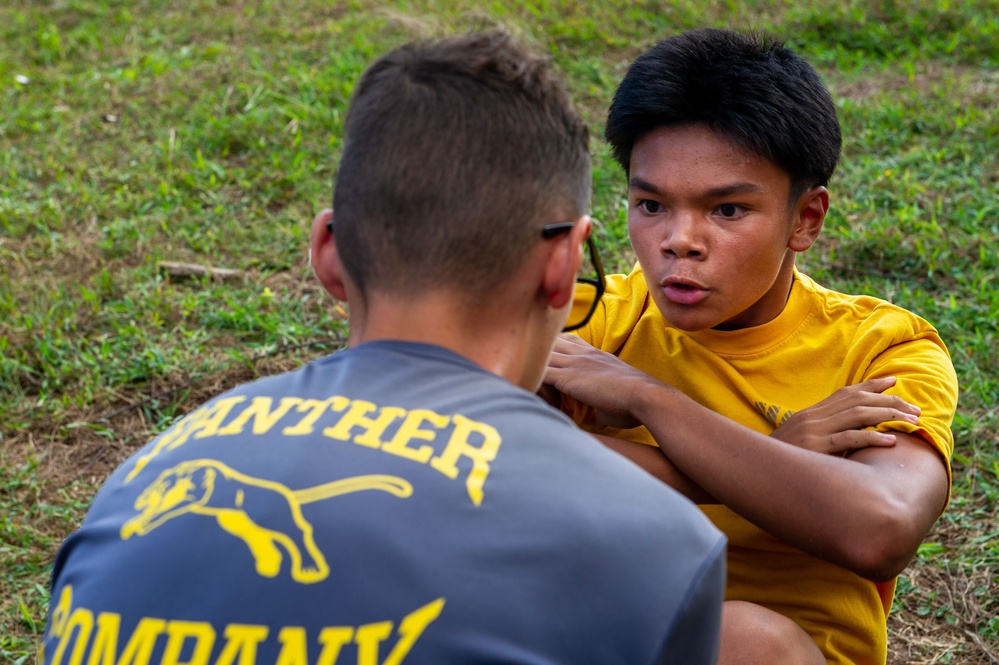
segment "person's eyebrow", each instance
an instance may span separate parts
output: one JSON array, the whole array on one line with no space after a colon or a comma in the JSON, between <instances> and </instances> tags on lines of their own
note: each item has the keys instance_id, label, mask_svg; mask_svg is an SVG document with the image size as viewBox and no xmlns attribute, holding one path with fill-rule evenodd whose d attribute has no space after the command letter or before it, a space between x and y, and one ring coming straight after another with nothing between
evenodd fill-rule
<instances>
[{"instance_id":1,"label":"person's eyebrow","mask_svg":"<svg viewBox=\"0 0 999 665\"><path fill-rule=\"evenodd\" d=\"M765 191L764 187L758 184L750 182L744 182L740 183L735 183L710 189L704 194L710 198L722 198L734 195L741 194L761 193Z\"/></svg>"},{"instance_id":2,"label":"person's eyebrow","mask_svg":"<svg viewBox=\"0 0 999 665\"><path fill-rule=\"evenodd\" d=\"M758 184L751 182L737 182L710 189L704 192L705 198L722 198L740 194L761 193L765 191L764 187ZM661 197L664 193L655 185L638 176L632 176L629 180L629 189L636 189L648 192Z\"/></svg>"},{"instance_id":3,"label":"person's eyebrow","mask_svg":"<svg viewBox=\"0 0 999 665\"><path fill-rule=\"evenodd\" d=\"M649 192L656 195L662 195L662 192L653 184L637 176L632 176L628 182L629 189L637 189Z\"/></svg>"}]
</instances>

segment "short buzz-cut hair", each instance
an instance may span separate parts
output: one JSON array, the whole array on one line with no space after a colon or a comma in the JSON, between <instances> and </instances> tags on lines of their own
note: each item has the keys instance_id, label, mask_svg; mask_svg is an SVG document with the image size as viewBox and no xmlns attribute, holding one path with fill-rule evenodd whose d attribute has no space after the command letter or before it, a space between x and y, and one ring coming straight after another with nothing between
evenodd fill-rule
<instances>
[{"instance_id":1,"label":"short buzz-cut hair","mask_svg":"<svg viewBox=\"0 0 999 665\"><path fill-rule=\"evenodd\" d=\"M641 135L659 127L701 123L746 150L764 157L786 171L790 178L792 200L815 185L827 185L840 156L841 132L833 100L812 65L770 35L741 33L711 28L685 32L660 41L633 62L616 92L608 113L605 134L615 157L627 173L634 143Z\"/></svg>"},{"instance_id":2,"label":"short buzz-cut hair","mask_svg":"<svg viewBox=\"0 0 999 665\"><path fill-rule=\"evenodd\" d=\"M540 241L543 225L574 220L588 211L590 196L589 132L549 60L517 45L508 33L495 31L406 44L377 59L359 79L344 123L345 138L333 198L334 215L333 230L343 266L365 298L372 288L404 297L430 289L450 289L476 297L490 292L522 265L530 249Z\"/></svg>"}]
</instances>

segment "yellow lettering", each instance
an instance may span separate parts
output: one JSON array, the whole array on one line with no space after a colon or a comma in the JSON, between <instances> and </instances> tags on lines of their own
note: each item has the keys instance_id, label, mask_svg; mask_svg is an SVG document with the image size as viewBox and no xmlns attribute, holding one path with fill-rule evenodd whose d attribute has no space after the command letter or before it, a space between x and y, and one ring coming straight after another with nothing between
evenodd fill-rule
<instances>
[{"instance_id":1,"label":"yellow lettering","mask_svg":"<svg viewBox=\"0 0 999 665\"><path fill-rule=\"evenodd\" d=\"M143 618L136 627L118 662L118 665L148 665L151 653L159 636L163 633L166 627L166 621L155 618Z\"/></svg>"},{"instance_id":2,"label":"yellow lettering","mask_svg":"<svg viewBox=\"0 0 999 665\"><path fill-rule=\"evenodd\" d=\"M308 665L306 634L304 627L284 627L280 632L278 638L281 643L282 647L275 665Z\"/></svg>"},{"instance_id":3,"label":"yellow lettering","mask_svg":"<svg viewBox=\"0 0 999 665\"><path fill-rule=\"evenodd\" d=\"M410 448L407 444L412 440L434 441L440 430L446 427L450 419L426 409L414 409L407 414L394 437L382 447L383 451L424 464L428 462L433 453L431 446L423 445L416 448ZM436 430L419 429L422 422L429 422Z\"/></svg>"},{"instance_id":4,"label":"yellow lettering","mask_svg":"<svg viewBox=\"0 0 999 665\"><path fill-rule=\"evenodd\" d=\"M281 433L286 436L296 436L312 434L314 430L314 425L322 415L331 410L338 412L342 411L351 403L347 398L340 396L335 396L325 400L306 399L301 401L296 410L300 412L306 411L308 412L296 425L285 427Z\"/></svg>"},{"instance_id":5,"label":"yellow lettering","mask_svg":"<svg viewBox=\"0 0 999 665\"><path fill-rule=\"evenodd\" d=\"M277 408L272 413L271 408L273 401L271 397L263 397L259 396L253 398L250 405L228 424L217 432L217 436L226 436L242 433L244 427L252 418L253 422L252 431L255 435L266 434L272 427L294 407L301 403L301 398L293 397L285 397L281 399Z\"/></svg>"},{"instance_id":6,"label":"yellow lettering","mask_svg":"<svg viewBox=\"0 0 999 665\"><path fill-rule=\"evenodd\" d=\"M171 450L185 443L193 435L197 438L202 438L213 435L234 406L239 403L245 401L246 396L233 396L235 397L222 398L211 404L201 407L181 420L159 438L149 452L138 458L134 467L127 477L125 482L129 482L154 458L163 451Z\"/></svg>"},{"instance_id":7,"label":"yellow lettering","mask_svg":"<svg viewBox=\"0 0 999 665\"><path fill-rule=\"evenodd\" d=\"M97 616L97 631L91 649L88 665L116 665L117 657L117 648L120 626L120 615L114 613L104 612Z\"/></svg>"},{"instance_id":8,"label":"yellow lettering","mask_svg":"<svg viewBox=\"0 0 999 665\"><path fill-rule=\"evenodd\" d=\"M438 618L445 604L445 599L441 597L408 614L400 623L398 630L399 637L394 647L382 665L400 665L416 641L422 634L428 625Z\"/></svg>"},{"instance_id":9,"label":"yellow lettering","mask_svg":"<svg viewBox=\"0 0 999 665\"><path fill-rule=\"evenodd\" d=\"M193 435L197 438L203 438L214 433L236 405L246 400L246 396L233 396L235 397L222 398L213 403L203 406L182 420L175 429L165 435L157 444L154 452L158 453L167 450L171 450L183 444Z\"/></svg>"},{"instance_id":10,"label":"yellow lettering","mask_svg":"<svg viewBox=\"0 0 999 665\"><path fill-rule=\"evenodd\" d=\"M215 665L255 665L258 645L268 637L268 628L264 626L252 625L228 624L223 634L227 641Z\"/></svg>"},{"instance_id":11,"label":"yellow lettering","mask_svg":"<svg viewBox=\"0 0 999 665\"><path fill-rule=\"evenodd\" d=\"M212 410L202 418L198 424L199 431L193 435L193 438L200 439L216 435L223 422L228 416L233 407L237 404L246 400L245 396L222 398ZM176 444L170 447L176 447Z\"/></svg>"},{"instance_id":12,"label":"yellow lettering","mask_svg":"<svg viewBox=\"0 0 999 665\"><path fill-rule=\"evenodd\" d=\"M217 634L211 624L203 622L170 621L167 625L167 633L168 637L162 658L161 665L206 665ZM189 639L193 641L190 656L185 662L180 660L184 651L185 644Z\"/></svg>"},{"instance_id":13,"label":"yellow lettering","mask_svg":"<svg viewBox=\"0 0 999 665\"><path fill-rule=\"evenodd\" d=\"M64 634L67 623L72 611L72 585L66 585L62 590L58 601L52 610L52 614L48 631L48 637L60 637Z\"/></svg>"},{"instance_id":14,"label":"yellow lettering","mask_svg":"<svg viewBox=\"0 0 999 665\"><path fill-rule=\"evenodd\" d=\"M466 485L469 496L476 506L480 505L483 498L483 487L490 470L489 463L496 458L502 440L496 429L487 424L471 420L456 413L452 418L455 427L451 437L444 451L429 462L431 466L451 479L458 477L457 461L462 457L471 459L472 467L466 480ZM481 446L473 447L468 440L474 434L481 436Z\"/></svg>"},{"instance_id":15,"label":"yellow lettering","mask_svg":"<svg viewBox=\"0 0 999 665\"><path fill-rule=\"evenodd\" d=\"M337 627L327 627L322 630L319 636L319 641L323 647L316 665L334 665L338 658L342 647L353 638L353 628L344 626Z\"/></svg>"},{"instance_id":16,"label":"yellow lettering","mask_svg":"<svg viewBox=\"0 0 999 665\"><path fill-rule=\"evenodd\" d=\"M81 665L85 649L90 639L94 621L92 612L84 608L74 608L60 633L60 640L53 657L53 665L60 665L71 640L75 643L68 663L72 665ZM75 640L71 639L75 632Z\"/></svg>"},{"instance_id":17,"label":"yellow lettering","mask_svg":"<svg viewBox=\"0 0 999 665\"><path fill-rule=\"evenodd\" d=\"M165 635L166 641L159 665L208 665L217 635L215 628L207 622L173 621L147 617L138 622L119 658L117 648L121 627L121 614L102 612L95 619L92 610L72 606L73 589L66 585L54 607L46 640L55 638L59 640L50 665L83 665L85 655L90 652L85 665L150 665L151 656L160 636ZM393 634L393 621L381 621L358 626L331 626L323 629L317 637L321 649L316 665L335 665L344 647L352 642L357 646L357 665L379 665L380 646ZM265 625L227 624L224 631L225 642L213 665L255 665L260 645L269 637L270 629ZM395 644L381 665L400 665L429 625L439 617L445 605L445 599L441 597L407 614L399 623ZM307 632L303 626L285 626L279 632L277 638L281 646L275 665L309 665ZM40 663L44 660L44 648L39 647Z\"/></svg>"},{"instance_id":18,"label":"yellow lettering","mask_svg":"<svg viewBox=\"0 0 999 665\"><path fill-rule=\"evenodd\" d=\"M354 443L373 448L379 448L383 442L380 437L391 423L396 419L405 415L405 410L397 407L383 407L379 409L375 404L361 400L353 400L348 411L344 414L336 425L323 429L323 434L328 437L344 441L351 440L351 430L355 427L361 427L365 430L353 438ZM379 411L378 415L373 418L366 415L374 411Z\"/></svg>"},{"instance_id":19,"label":"yellow lettering","mask_svg":"<svg viewBox=\"0 0 999 665\"><path fill-rule=\"evenodd\" d=\"M393 624L390 620L358 626L354 640L358 647L358 665L378 665L378 659L379 645L392 633Z\"/></svg>"}]
</instances>

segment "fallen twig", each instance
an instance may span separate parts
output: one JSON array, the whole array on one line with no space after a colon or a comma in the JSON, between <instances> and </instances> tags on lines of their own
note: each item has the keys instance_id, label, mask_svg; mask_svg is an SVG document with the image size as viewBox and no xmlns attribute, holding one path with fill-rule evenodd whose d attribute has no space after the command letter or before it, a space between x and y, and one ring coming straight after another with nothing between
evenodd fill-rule
<instances>
[{"instance_id":1,"label":"fallen twig","mask_svg":"<svg viewBox=\"0 0 999 665\"><path fill-rule=\"evenodd\" d=\"M979 635L973 631L967 629L963 632L971 638L986 656L988 656L991 661L999 665L999 659L985 643Z\"/></svg>"},{"instance_id":2,"label":"fallen twig","mask_svg":"<svg viewBox=\"0 0 999 665\"><path fill-rule=\"evenodd\" d=\"M239 270L213 267L196 264L165 261L157 262L157 270L171 278L182 279L191 279L208 277L217 281L224 281L236 279L242 277L243 273Z\"/></svg>"}]
</instances>

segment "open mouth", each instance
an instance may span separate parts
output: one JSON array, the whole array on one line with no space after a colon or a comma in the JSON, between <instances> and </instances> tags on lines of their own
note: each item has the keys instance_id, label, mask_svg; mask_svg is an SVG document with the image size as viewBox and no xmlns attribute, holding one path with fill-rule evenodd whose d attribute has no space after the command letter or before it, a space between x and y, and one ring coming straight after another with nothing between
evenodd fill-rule
<instances>
[{"instance_id":1,"label":"open mouth","mask_svg":"<svg viewBox=\"0 0 999 665\"><path fill-rule=\"evenodd\" d=\"M668 300L674 303L682 305L693 305L702 301L707 295L707 290L692 284L677 281L666 283L663 287L663 292Z\"/></svg>"}]
</instances>

